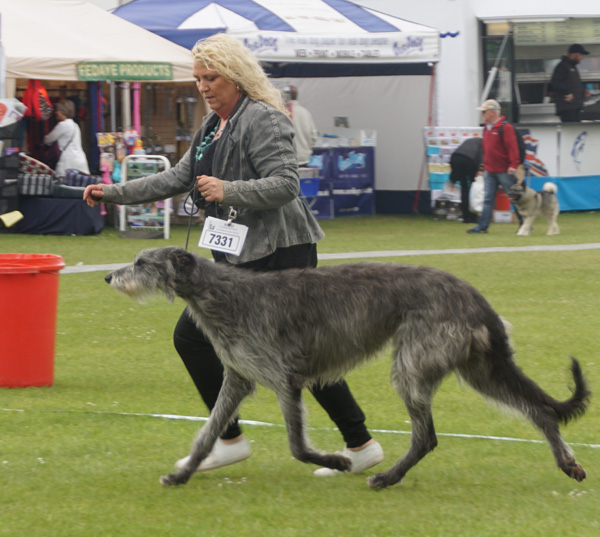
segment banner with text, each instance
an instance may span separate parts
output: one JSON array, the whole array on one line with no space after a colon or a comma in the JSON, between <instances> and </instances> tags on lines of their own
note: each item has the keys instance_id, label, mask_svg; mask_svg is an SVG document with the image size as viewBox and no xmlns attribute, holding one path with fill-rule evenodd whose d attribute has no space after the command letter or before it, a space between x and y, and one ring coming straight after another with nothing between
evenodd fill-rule
<instances>
[{"instance_id":1,"label":"banner with text","mask_svg":"<svg viewBox=\"0 0 600 537\"><path fill-rule=\"evenodd\" d=\"M158 63L144 62L82 62L77 64L78 79L82 81L105 81L109 80L118 81L137 81L160 80L165 81L173 79L172 65L168 63L156 62Z\"/></svg>"}]
</instances>

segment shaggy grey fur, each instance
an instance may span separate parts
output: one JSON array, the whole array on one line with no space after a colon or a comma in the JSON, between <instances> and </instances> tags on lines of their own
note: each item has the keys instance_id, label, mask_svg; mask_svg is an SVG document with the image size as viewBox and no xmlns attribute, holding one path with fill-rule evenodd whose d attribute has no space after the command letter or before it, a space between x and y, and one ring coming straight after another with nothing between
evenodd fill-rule
<instances>
[{"instance_id":1,"label":"shaggy grey fur","mask_svg":"<svg viewBox=\"0 0 600 537\"><path fill-rule=\"evenodd\" d=\"M349 370L372 357L391 340L393 346L391 382L406 405L412 424L411 444L405 455L388 470L370 477L368 483L375 489L397 484L414 465L437 445L432 415L432 397L445 376L453 372L486 397L522 412L547 437L558 465L568 476L581 482L586 474L560 435L559 425L584 413L589 394L577 360L571 359L575 387L572 397L563 403L555 400L529 379L513 361L513 354L503 322L480 293L464 281L434 268L379 263L349 264L312 269L259 273L214 263L177 247L141 251L133 264L105 276L108 284L136 300L157 292L184 299L196 323L212 343L226 370L225 380L214 410L195 440L188 464L177 472L160 478L163 485L185 484L211 450L220 433L235 414L242 400L253 391L257 382L276 392L287 427L289 446L298 460L340 470L348 470L352 462L341 454L327 454L311 448L306 438L301 390L312 383L333 381L344 376Z\"/></svg>"}]
</instances>

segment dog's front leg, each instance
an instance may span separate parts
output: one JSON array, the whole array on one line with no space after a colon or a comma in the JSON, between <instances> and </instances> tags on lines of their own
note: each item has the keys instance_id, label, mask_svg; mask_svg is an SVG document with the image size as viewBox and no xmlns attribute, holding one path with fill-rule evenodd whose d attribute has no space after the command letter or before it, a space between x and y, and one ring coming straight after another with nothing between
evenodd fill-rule
<instances>
[{"instance_id":1,"label":"dog's front leg","mask_svg":"<svg viewBox=\"0 0 600 537\"><path fill-rule=\"evenodd\" d=\"M524 218L523 223L519 229L517 233L518 236L529 236L534 220L534 218L529 216Z\"/></svg>"},{"instance_id":2,"label":"dog's front leg","mask_svg":"<svg viewBox=\"0 0 600 537\"><path fill-rule=\"evenodd\" d=\"M194 441L188 462L177 472L161 477L160 481L162 485L167 486L185 484L195 472L200 464L208 455L214 446L218 437L236 415L239 406L245 397L253 392L256 383L243 378L231 371L226 371L223 384L214 407L208 420L202 428Z\"/></svg>"},{"instance_id":3,"label":"dog's front leg","mask_svg":"<svg viewBox=\"0 0 600 537\"><path fill-rule=\"evenodd\" d=\"M276 392L286 425L289 445L293 456L302 462L313 463L322 466L342 471L350 470L351 466L350 459L340 454L334 454L318 451L312 448L309 444L305 431L304 408L300 389L287 386L289 388Z\"/></svg>"}]
</instances>

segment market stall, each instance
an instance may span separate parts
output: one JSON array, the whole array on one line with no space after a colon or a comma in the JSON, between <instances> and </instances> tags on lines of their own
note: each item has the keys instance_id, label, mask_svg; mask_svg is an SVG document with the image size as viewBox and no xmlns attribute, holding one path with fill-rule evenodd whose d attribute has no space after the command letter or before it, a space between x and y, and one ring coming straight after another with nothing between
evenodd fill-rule
<instances>
[{"instance_id":1,"label":"market stall","mask_svg":"<svg viewBox=\"0 0 600 537\"><path fill-rule=\"evenodd\" d=\"M82 140L91 169L96 173L100 173L100 156L96 133L116 129L115 113L118 107L122 113L120 122L125 129L140 125L141 100L140 95L145 85L160 82L193 84L191 55L188 50L124 20L93 4L86 2L59 0L0 0L0 12L2 24L2 42L6 56L6 95L21 97L31 81L40 81L48 95L50 103L67 97L76 104L78 122L84 135ZM53 124L51 114L43 117L27 118L27 136L21 136L20 150L34 151ZM111 114L111 125L103 126L107 109ZM174 139L177 114L173 104L172 109ZM34 229L48 229L38 222ZM23 222L33 221L26 214ZM72 204L73 200L65 200L63 205ZM69 208L64 212L71 214L74 210ZM51 214L55 208L45 212Z\"/></svg>"},{"instance_id":2,"label":"market stall","mask_svg":"<svg viewBox=\"0 0 600 537\"><path fill-rule=\"evenodd\" d=\"M152 0L135 0L115 10L115 14L187 47L192 47L198 38L225 31L249 47L281 88L291 83L298 88L299 100L312 114L320 134L330 134L335 127L336 118L344 118L351 129L369 129L377 132L377 145L375 149L375 211L382 213L411 212L419 183L421 168L421 128L428 123L431 109L433 66L439 59L439 34L436 30L342 0L303 0L285 2L229 0L157 3Z\"/></svg>"}]
</instances>

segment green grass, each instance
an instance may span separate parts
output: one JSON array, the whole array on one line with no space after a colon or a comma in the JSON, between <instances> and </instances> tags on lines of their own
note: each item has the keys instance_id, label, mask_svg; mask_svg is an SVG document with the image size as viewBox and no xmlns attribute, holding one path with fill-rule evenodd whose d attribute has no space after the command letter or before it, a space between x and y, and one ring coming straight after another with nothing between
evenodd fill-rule
<instances>
[{"instance_id":1,"label":"green grass","mask_svg":"<svg viewBox=\"0 0 600 537\"><path fill-rule=\"evenodd\" d=\"M600 416L594 399L587 415L563 429L565 439L572 443L589 476L581 485L567 478L555 466L548 447L541 443L496 441L440 435L438 448L412 470L400 485L378 493L367 488L364 475L319 479L312 476L313 468L291 459L275 395L261 388L242 408L241 417L277 425L244 427L253 447L253 458L238 465L194 477L186 487L163 489L157 481L187 449L201 423L152 417L147 414L207 415L171 344L172 330L184 304L157 298L142 306L108 289L100 272L62 275L60 279L54 385L50 388L0 389L0 409L19 409L25 412L0 410L0 536L70 537L289 536L564 536L595 537L600 531L597 513L600 469L600 448L577 444L600 444ZM526 373L557 398L569 397L568 353L578 356L594 393L600 384L598 337L600 322L599 250L437 255L386 258L382 261L436 266L463 277L482 291L498 312L513 323L517 360ZM465 225L422 216L347 218L321 222L328 236L319 245L319 253L568 244L599 242L600 213L560 214L561 236L546 238L544 222L538 221L531 238L515 237L516 225L493 225L487 235L467 236ZM0 252L50 253L62 255L67 265L129 262L140 248L185 243L186 227L173 227L171 240L126 240L110 229L95 237L0 235ZM451 377L442 385L435 400L434 415L438 432L540 440L540 435L524 419L502 413ZM389 385L389 358L385 357L349 374L351 388L366 413L371 430L410 431L407 413ZM341 449L341 439L322 409L307 395L311 442L322 449ZM401 456L410 441L407 433L375 432L387 454L382 469ZM196 228L189 243L196 244L200 234Z\"/></svg>"},{"instance_id":2,"label":"green grass","mask_svg":"<svg viewBox=\"0 0 600 537\"><path fill-rule=\"evenodd\" d=\"M470 235L465 232L471 226L452 221L436 220L428 216L391 216L351 217L319 221L327 235L319 244L319 253L389 250L427 250L465 248L479 248L491 246L511 247L515 246L596 243L600 241L600 213L591 212L587 213L562 213L559 218L561 235L549 237L545 235L545 220L538 220L530 237L516 237L516 224L492 224L487 235ZM51 236L10 234L0 235L0 253L48 253L62 255L67 265L130 262L139 250L168 244L184 246L186 241L187 226L171 226L171 238L167 241L156 239L143 240L133 239L118 239L118 231L108 227L98 236ZM195 249L200 237L200 229L193 226L188 244L195 250L208 256L205 250Z\"/></svg>"}]
</instances>

